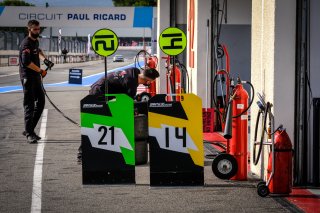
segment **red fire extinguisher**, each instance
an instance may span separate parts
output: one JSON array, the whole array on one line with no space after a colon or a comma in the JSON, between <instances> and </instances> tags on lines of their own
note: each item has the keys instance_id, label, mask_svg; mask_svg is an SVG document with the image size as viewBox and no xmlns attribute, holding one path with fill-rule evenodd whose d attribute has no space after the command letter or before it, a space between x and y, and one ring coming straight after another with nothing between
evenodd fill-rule
<instances>
[{"instance_id":1,"label":"red fire extinguisher","mask_svg":"<svg viewBox=\"0 0 320 213\"><path fill-rule=\"evenodd\" d=\"M227 148L226 153L220 154L213 160L212 167L213 173L218 177L222 179L247 180L247 174L248 158L247 154L248 134L248 110L251 106L253 102L254 95L254 89L251 83L246 81L241 81L239 77L236 84L234 87L234 82L232 79L230 84L231 88L230 91L231 91L229 103L228 102L226 121L224 132L224 136L227 140ZM243 87L243 83L249 84L252 90L252 96L250 101L248 104L249 97L248 93Z\"/></svg>"},{"instance_id":2,"label":"red fire extinguisher","mask_svg":"<svg viewBox=\"0 0 320 213\"><path fill-rule=\"evenodd\" d=\"M156 69L158 62L158 58L155 56L149 56L147 60L147 66L150 68ZM156 94L156 81L153 81L147 89L147 93L149 93L151 97L155 96Z\"/></svg>"},{"instance_id":3,"label":"red fire extinguisher","mask_svg":"<svg viewBox=\"0 0 320 213\"><path fill-rule=\"evenodd\" d=\"M181 80L181 71L178 66L174 66L170 65L170 56L166 56L168 57L163 57L163 59L166 59L167 77L166 80L167 78L166 84L167 94L180 94L182 93ZM180 97L179 95L175 97L176 102L177 101L180 101ZM169 95L168 97L168 101L171 101L172 99ZM175 85L175 91L173 91L173 85Z\"/></svg>"},{"instance_id":4,"label":"red fire extinguisher","mask_svg":"<svg viewBox=\"0 0 320 213\"><path fill-rule=\"evenodd\" d=\"M270 193L277 194L287 194L291 193L292 185L292 144L290 139L285 129L281 128L275 132L274 147L274 151L269 154L267 173L267 177L270 182L268 186Z\"/></svg>"},{"instance_id":5,"label":"red fire extinguisher","mask_svg":"<svg viewBox=\"0 0 320 213\"><path fill-rule=\"evenodd\" d=\"M243 87L242 83L238 83L234 89L233 96L234 96L232 104L233 104L232 109L232 114L241 116L233 116L232 123L232 133L233 137L229 141L230 150L230 154L236 158L238 166L238 170L235 176L230 179L237 180L247 180L247 172L248 160L247 155L248 133L248 112L241 113L248 108L248 104L249 96L247 92Z\"/></svg>"},{"instance_id":6,"label":"red fire extinguisher","mask_svg":"<svg viewBox=\"0 0 320 213\"><path fill-rule=\"evenodd\" d=\"M171 81L167 82L167 90L169 94L181 94L181 73L180 69L176 66L173 68L172 66L171 69L169 72L168 80L170 80ZM175 91L172 91L172 85L175 84ZM178 101L180 100L180 96L176 96L176 101ZM175 74L175 78L174 80L174 76ZM174 75L173 73L174 71Z\"/></svg>"},{"instance_id":7,"label":"red fire extinguisher","mask_svg":"<svg viewBox=\"0 0 320 213\"><path fill-rule=\"evenodd\" d=\"M135 57L135 64L139 69L144 70L150 68L156 69L158 64L158 59L156 56L152 55L145 50L140 50ZM154 81L148 86L146 86L140 89L144 91L136 95L136 100L139 101L147 101L152 97L156 95L156 82ZM144 63L142 66L140 63L143 59Z\"/></svg>"}]
</instances>

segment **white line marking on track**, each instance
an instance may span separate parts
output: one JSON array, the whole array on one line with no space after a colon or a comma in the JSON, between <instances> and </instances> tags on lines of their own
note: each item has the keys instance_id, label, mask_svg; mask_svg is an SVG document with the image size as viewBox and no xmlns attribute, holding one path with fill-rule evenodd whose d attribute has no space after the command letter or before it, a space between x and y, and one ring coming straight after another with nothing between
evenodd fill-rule
<instances>
[{"instance_id":1,"label":"white line marking on track","mask_svg":"<svg viewBox=\"0 0 320 213\"><path fill-rule=\"evenodd\" d=\"M0 75L0 78L5 77L14 76L15 75L19 75L19 73L14 73L12 74Z\"/></svg>"},{"instance_id":2,"label":"white line marking on track","mask_svg":"<svg viewBox=\"0 0 320 213\"><path fill-rule=\"evenodd\" d=\"M33 186L32 192L32 196L31 213L39 213L41 212L42 200L42 175L43 159L45 143L46 130L47 122L48 109L44 109L42 116L42 117L39 136L42 138L39 142L37 146L37 150L34 169Z\"/></svg>"}]
</instances>

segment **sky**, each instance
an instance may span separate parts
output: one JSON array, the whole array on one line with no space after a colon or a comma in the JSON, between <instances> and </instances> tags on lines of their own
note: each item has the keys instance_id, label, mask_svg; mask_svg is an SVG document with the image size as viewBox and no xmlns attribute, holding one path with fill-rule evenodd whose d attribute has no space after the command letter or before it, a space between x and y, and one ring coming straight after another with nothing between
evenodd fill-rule
<instances>
[{"instance_id":1,"label":"sky","mask_svg":"<svg viewBox=\"0 0 320 213\"><path fill-rule=\"evenodd\" d=\"M102 7L100 6L108 7L113 6L112 0L25 0L25 2L33 4L36 6L45 6L46 2L48 2L49 6L54 7L72 7L70 6L77 7Z\"/></svg>"}]
</instances>

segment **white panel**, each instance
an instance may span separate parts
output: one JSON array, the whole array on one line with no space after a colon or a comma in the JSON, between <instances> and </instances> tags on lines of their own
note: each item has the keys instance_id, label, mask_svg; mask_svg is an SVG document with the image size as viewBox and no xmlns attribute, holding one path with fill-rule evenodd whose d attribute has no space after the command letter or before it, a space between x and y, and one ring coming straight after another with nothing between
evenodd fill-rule
<instances>
[{"instance_id":1,"label":"white panel","mask_svg":"<svg viewBox=\"0 0 320 213\"><path fill-rule=\"evenodd\" d=\"M290 0L276 0L276 7L275 30L275 42L274 63L275 67L274 74L274 86L273 90L274 98L274 108L275 122L276 126L283 124L286 129L291 140L293 143L294 135L293 133L294 129L294 107L295 95L295 49L296 39L296 4Z\"/></svg>"},{"instance_id":2,"label":"white panel","mask_svg":"<svg viewBox=\"0 0 320 213\"><path fill-rule=\"evenodd\" d=\"M248 25L246 24L251 24L251 0L227 0L226 2L228 3L227 10L227 24L243 24ZM222 4L223 0L220 0L220 4Z\"/></svg>"},{"instance_id":3,"label":"white panel","mask_svg":"<svg viewBox=\"0 0 320 213\"><path fill-rule=\"evenodd\" d=\"M116 33L118 37L140 37L142 38L144 33L142 29L145 29L145 37L151 37L151 32L150 28L109 28L112 30ZM61 27L62 32L62 36L71 36L75 37L76 35L79 37L85 37L89 34L93 35L97 30L102 29L97 27L93 28L85 28L65 27ZM41 35L44 36L50 36L50 28L45 28ZM52 36L58 36L58 32L59 28L52 27Z\"/></svg>"},{"instance_id":4,"label":"white panel","mask_svg":"<svg viewBox=\"0 0 320 213\"><path fill-rule=\"evenodd\" d=\"M320 62L319 58L320 52L320 44L319 40L320 36L320 21L319 23L320 17L319 11L320 5L320 1L316 0L311 0L310 13L310 66L310 80L313 97L320 97Z\"/></svg>"},{"instance_id":5,"label":"white panel","mask_svg":"<svg viewBox=\"0 0 320 213\"><path fill-rule=\"evenodd\" d=\"M158 0L158 6L157 4L158 9L157 14L157 39L159 39L159 37L163 30L169 27L170 25L170 0ZM157 92L159 92L163 94L166 93L166 77L165 60L161 59L161 57L165 57L166 56L161 50L158 45L157 51L157 55L159 60L158 64L158 68L160 75L160 80L157 81Z\"/></svg>"},{"instance_id":6,"label":"white panel","mask_svg":"<svg viewBox=\"0 0 320 213\"><path fill-rule=\"evenodd\" d=\"M209 80L207 77L206 72L211 72L208 70L206 70L206 58L211 56L207 56L207 43L208 39L207 32L207 21L211 16L211 0L199 0L195 2L195 46L195 68L192 72L192 92L196 94L202 98L203 102L203 106L206 105L207 100L206 98L206 94L209 95L210 89L209 82L207 83L205 82Z\"/></svg>"},{"instance_id":7,"label":"white panel","mask_svg":"<svg viewBox=\"0 0 320 213\"><path fill-rule=\"evenodd\" d=\"M186 24L187 18L187 0L176 0L176 14L177 12L176 23L179 24Z\"/></svg>"},{"instance_id":8,"label":"white panel","mask_svg":"<svg viewBox=\"0 0 320 213\"><path fill-rule=\"evenodd\" d=\"M134 18L134 7L117 7L87 8L81 7L77 8L71 7L67 8L59 7L47 7L49 8L41 7L20 7L6 6L0 15L0 26L26 26L27 21L33 19L40 20L41 26L64 27L68 26L71 27L93 27L91 26L100 27L110 28L123 27L132 27Z\"/></svg>"}]
</instances>

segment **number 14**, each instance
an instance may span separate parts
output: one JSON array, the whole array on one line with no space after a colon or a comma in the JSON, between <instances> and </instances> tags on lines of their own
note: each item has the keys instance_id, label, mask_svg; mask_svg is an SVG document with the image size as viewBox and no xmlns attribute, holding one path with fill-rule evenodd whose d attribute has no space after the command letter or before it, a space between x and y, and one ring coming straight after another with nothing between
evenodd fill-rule
<instances>
[{"instance_id":1,"label":"number 14","mask_svg":"<svg viewBox=\"0 0 320 213\"><path fill-rule=\"evenodd\" d=\"M178 139L182 139L183 143L183 147L186 147L186 127L183 127L182 130L182 135L179 135L179 128L177 127L175 127L175 137ZM169 147L169 137L170 139L169 132L169 128L167 127L166 126L165 131L166 147Z\"/></svg>"}]
</instances>

